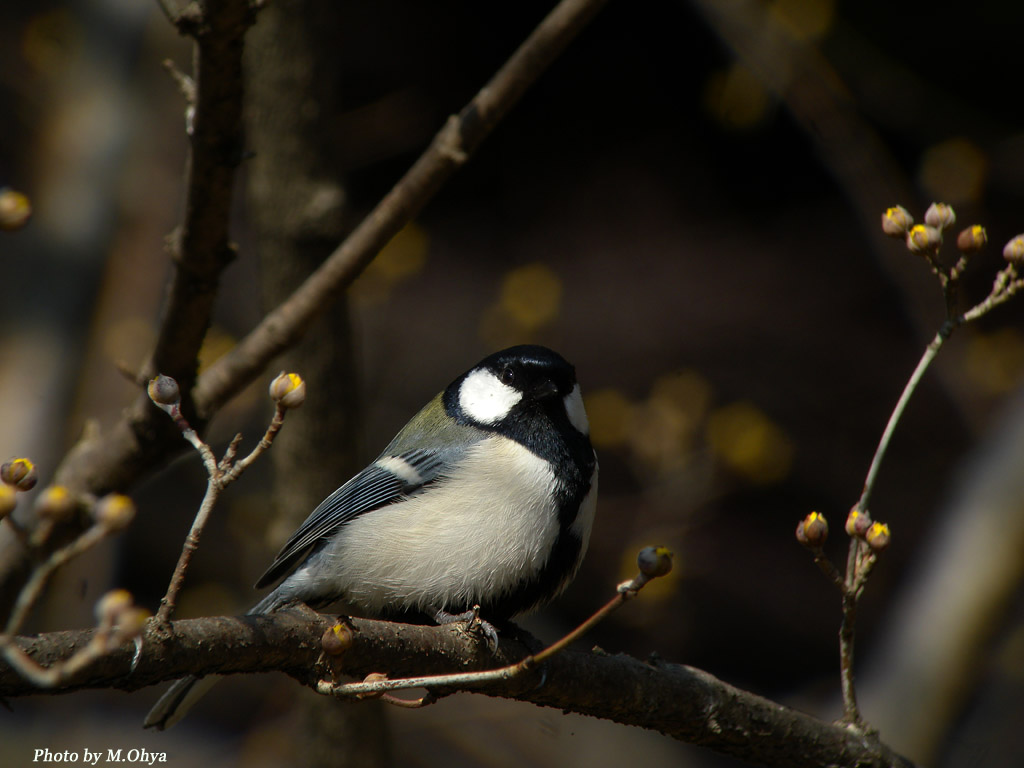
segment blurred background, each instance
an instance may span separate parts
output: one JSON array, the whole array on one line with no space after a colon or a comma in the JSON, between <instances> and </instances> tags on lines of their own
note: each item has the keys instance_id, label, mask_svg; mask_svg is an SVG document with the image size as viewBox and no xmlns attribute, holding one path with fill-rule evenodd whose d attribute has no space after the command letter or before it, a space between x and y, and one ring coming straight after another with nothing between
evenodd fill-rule
<instances>
[{"instance_id":1,"label":"blurred background","mask_svg":"<svg viewBox=\"0 0 1024 768\"><path fill-rule=\"evenodd\" d=\"M507 344L536 341L558 349L578 367L601 464L599 515L584 568L566 596L522 624L551 641L604 603L646 543L670 546L677 569L596 630L588 641L604 649L695 665L737 685L828 719L840 716L838 669L839 596L792 537L797 521L816 509L833 524L828 554L845 564L844 521L899 392L943 318L942 293L925 263L879 231L880 213L900 202L919 220L931 200L953 204L960 226L982 223L991 241L966 272L965 303L987 295L1006 241L1024 229L1024 135L1019 44L1024 5L980 1L946 12L924 2L611 2L418 218L398 235L294 354L337 345L336 367L294 363L318 397L288 420L280 444L224 495L189 574L178 617L243 612L257 597L250 586L309 507L380 450L422 403L480 357ZM138 368L151 348L170 266L163 241L181 219L186 141L183 99L160 63L168 58L188 72L192 50L153 3L119 0L39 1L0 9L0 184L27 194L34 214L24 230L0 233L4 298L0 305L0 456L31 456L46 481L87 424L111 425L136 393L118 367ZM864 716L893 747L930 766L1024 765L1024 331L1024 303L1017 301L956 334L930 370L898 429L874 496L872 514L892 528L893 542L874 570L858 617L858 687ZM203 364L228 350L298 278L278 278L267 243L297 239L288 216L313 204L307 188L287 180L297 165L331 191L331 223L311 238L334 244L397 180L447 118L469 100L552 6L532 0L492 8L462 1L289 2L270 3L247 41L249 160L241 167L234 232L240 255L226 272ZM87 693L13 701L0 718L0 763L20 766L36 747L164 750L176 765L378 764L480 766L616 765L653 758L696 767L740 764L653 733L486 697L453 696L422 712L338 706L360 722L318 757L309 749L324 703L281 674L223 683L186 721L164 735L141 731L141 719L159 691ZM117 585L155 611L205 486L201 463L191 453L130 489L141 511L131 529L62 573L32 629L90 627L95 597ZM277 365L212 421L207 437L219 452L238 430L254 445L273 411L263 392ZM274 47L303 27L316 89L293 109L268 73L285 72L289 54Z\"/></svg>"}]
</instances>

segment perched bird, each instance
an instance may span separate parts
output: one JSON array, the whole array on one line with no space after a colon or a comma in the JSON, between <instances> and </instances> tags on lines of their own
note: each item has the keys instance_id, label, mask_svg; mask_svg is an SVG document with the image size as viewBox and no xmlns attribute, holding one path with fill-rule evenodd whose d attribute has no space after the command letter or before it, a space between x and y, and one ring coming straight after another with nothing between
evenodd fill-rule
<instances>
[{"instance_id":1,"label":"perched bird","mask_svg":"<svg viewBox=\"0 0 1024 768\"><path fill-rule=\"evenodd\" d=\"M316 609L341 599L364 615L383 618L426 616L441 624L470 618L476 605L492 646L498 642L494 624L537 608L559 595L574 577L587 548L596 504L598 466L589 438L589 426L573 366L550 348L525 344L494 353L449 384L412 419L372 463L326 498L291 536L256 585L257 589L284 580L251 610L251 614L269 613L298 600ZM196 677L176 681L149 713L144 726L164 729L177 721L205 689Z\"/></svg>"}]
</instances>

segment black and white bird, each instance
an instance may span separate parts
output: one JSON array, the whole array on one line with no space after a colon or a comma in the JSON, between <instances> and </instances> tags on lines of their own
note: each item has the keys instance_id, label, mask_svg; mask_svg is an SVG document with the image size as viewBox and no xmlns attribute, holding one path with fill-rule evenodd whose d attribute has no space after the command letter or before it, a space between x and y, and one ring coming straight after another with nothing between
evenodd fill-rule
<instances>
[{"instance_id":1,"label":"black and white bird","mask_svg":"<svg viewBox=\"0 0 1024 768\"><path fill-rule=\"evenodd\" d=\"M492 640L497 640L492 624L535 609L559 595L574 577L586 551L596 507L598 465L589 438L589 426L573 366L552 350L525 344L494 353L454 380L415 415L371 464L327 497L292 535L255 586L259 588L284 580L251 610L251 614L268 613L299 600L315 608L341 600L364 615L374 617L428 616L441 624L470 617L476 605ZM176 722L207 687L193 676L177 681L148 713L146 727L166 728Z\"/></svg>"}]
</instances>

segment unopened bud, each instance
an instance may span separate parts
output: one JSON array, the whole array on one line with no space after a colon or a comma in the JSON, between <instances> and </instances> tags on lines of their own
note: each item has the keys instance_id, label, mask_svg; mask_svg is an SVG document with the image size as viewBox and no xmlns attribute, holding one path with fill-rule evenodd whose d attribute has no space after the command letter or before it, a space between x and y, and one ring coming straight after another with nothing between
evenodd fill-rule
<instances>
[{"instance_id":1,"label":"unopened bud","mask_svg":"<svg viewBox=\"0 0 1024 768\"><path fill-rule=\"evenodd\" d=\"M914 223L913 217L903 206L895 206L887 209L882 216L882 229L885 234L891 237L899 238L903 238Z\"/></svg>"},{"instance_id":2,"label":"unopened bud","mask_svg":"<svg viewBox=\"0 0 1024 768\"><path fill-rule=\"evenodd\" d=\"M811 512L798 525L796 532L796 537L799 543L808 548L819 548L824 545L828 535L828 525L826 519L822 515L817 512Z\"/></svg>"},{"instance_id":3,"label":"unopened bud","mask_svg":"<svg viewBox=\"0 0 1024 768\"><path fill-rule=\"evenodd\" d=\"M180 391L179 386L174 378L160 374L151 380L148 385L147 390L149 396L154 403L160 406L172 406L180 404Z\"/></svg>"},{"instance_id":4,"label":"unopened bud","mask_svg":"<svg viewBox=\"0 0 1024 768\"><path fill-rule=\"evenodd\" d=\"M925 221L927 225L943 230L952 226L956 220L955 212L950 205L943 203L932 203L927 210L925 214Z\"/></svg>"},{"instance_id":5,"label":"unopened bud","mask_svg":"<svg viewBox=\"0 0 1024 768\"><path fill-rule=\"evenodd\" d=\"M1015 237L1008 242L1003 250L1003 255L1007 262L1018 264L1024 263L1024 234Z\"/></svg>"},{"instance_id":6,"label":"unopened bud","mask_svg":"<svg viewBox=\"0 0 1024 768\"><path fill-rule=\"evenodd\" d=\"M987 242L987 231L980 225L974 225L961 231L958 236L956 243L958 250L965 254L972 254L981 250Z\"/></svg>"},{"instance_id":7,"label":"unopened bud","mask_svg":"<svg viewBox=\"0 0 1024 768\"><path fill-rule=\"evenodd\" d=\"M852 537L863 537L871 525L871 520L869 515L854 508L850 512L846 521L845 528L847 534Z\"/></svg>"},{"instance_id":8,"label":"unopened bud","mask_svg":"<svg viewBox=\"0 0 1024 768\"><path fill-rule=\"evenodd\" d=\"M298 374L281 372L271 383L269 389L269 395L281 408L296 408L302 405L305 399L306 389L305 382Z\"/></svg>"},{"instance_id":9,"label":"unopened bud","mask_svg":"<svg viewBox=\"0 0 1024 768\"><path fill-rule=\"evenodd\" d=\"M906 234L906 243L907 247L912 253L923 254L936 253L942 241L941 231L929 225L921 225L919 224L912 227Z\"/></svg>"},{"instance_id":10,"label":"unopened bud","mask_svg":"<svg viewBox=\"0 0 1024 768\"><path fill-rule=\"evenodd\" d=\"M324 632L321 639L321 647L325 654L329 656L336 657L341 655L351 647L354 641L352 633L348 626L340 622L338 622Z\"/></svg>"},{"instance_id":11,"label":"unopened bud","mask_svg":"<svg viewBox=\"0 0 1024 768\"><path fill-rule=\"evenodd\" d=\"M6 484L0 484L0 520L9 515L15 509L17 501L16 491L13 487Z\"/></svg>"},{"instance_id":12,"label":"unopened bud","mask_svg":"<svg viewBox=\"0 0 1024 768\"><path fill-rule=\"evenodd\" d=\"M112 531L118 531L127 527L134 518L136 511L133 501L127 495L113 493L105 496L98 501L93 510L93 516L97 523Z\"/></svg>"},{"instance_id":13,"label":"unopened bud","mask_svg":"<svg viewBox=\"0 0 1024 768\"><path fill-rule=\"evenodd\" d=\"M13 231L20 229L26 225L32 214L32 206L27 196L20 192L7 188L1 188L0 193L0 230Z\"/></svg>"},{"instance_id":14,"label":"unopened bud","mask_svg":"<svg viewBox=\"0 0 1024 768\"><path fill-rule=\"evenodd\" d=\"M37 474L34 464L27 458L14 458L0 466L0 478L6 484L14 487L21 492L31 490L37 483Z\"/></svg>"},{"instance_id":15,"label":"unopened bud","mask_svg":"<svg viewBox=\"0 0 1024 768\"><path fill-rule=\"evenodd\" d=\"M865 534L865 540L874 552L880 552L885 550L890 544L890 532L888 527L885 523L874 522Z\"/></svg>"},{"instance_id":16,"label":"unopened bud","mask_svg":"<svg viewBox=\"0 0 1024 768\"><path fill-rule=\"evenodd\" d=\"M638 553L637 564L641 573L648 578L654 578L664 576L672 570L672 564L673 553L664 546L649 546L644 548Z\"/></svg>"},{"instance_id":17,"label":"unopened bud","mask_svg":"<svg viewBox=\"0 0 1024 768\"><path fill-rule=\"evenodd\" d=\"M67 488L57 485L46 487L41 493L35 502L35 511L40 518L61 521L69 519L77 507L76 499Z\"/></svg>"},{"instance_id":18,"label":"unopened bud","mask_svg":"<svg viewBox=\"0 0 1024 768\"><path fill-rule=\"evenodd\" d=\"M144 608L138 607L130 607L120 613L117 619L116 626L116 637L122 641L133 639L141 634L147 621L153 615Z\"/></svg>"},{"instance_id":19,"label":"unopened bud","mask_svg":"<svg viewBox=\"0 0 1024 768\"><path fill-rule=\"evenodd\" d=\"M132 594L124 589L116 589L108 592L101 597L95 605L95 614L98 622L103 625L112 626L118 622L122 614L133 606L134 602Z\"/></svg>"}]
</instances>

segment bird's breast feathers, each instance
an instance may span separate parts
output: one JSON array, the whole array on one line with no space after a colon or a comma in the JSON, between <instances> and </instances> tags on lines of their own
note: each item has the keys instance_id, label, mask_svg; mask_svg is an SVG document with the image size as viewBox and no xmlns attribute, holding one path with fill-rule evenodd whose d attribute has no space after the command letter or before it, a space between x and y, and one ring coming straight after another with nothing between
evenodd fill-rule
<instances>
[{"instance_id":1,"label":"bird's breast feathers","mask_svg":"<svg viewBox=\"0 0 1024 768\"><path fill-rule=\"evenodd\" d=\"M557 481L549 463L517 443L493 435L469 447L461 461L429 486L405 500L375 510L347 522L344 535L329 543L321 555L332 563L320 572L333 574L338 592L367 611L449 609L460 611L508 592L537 575L546 563L559 533L559 518L552 491ZM591 525L596 487L592 489L571 529L586 546Z\"/></svg>"}]
</instances>

